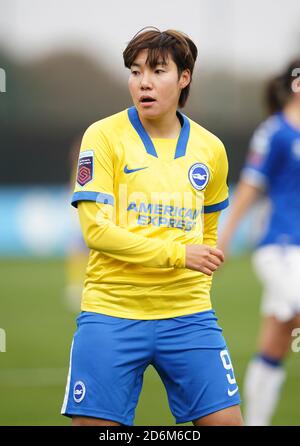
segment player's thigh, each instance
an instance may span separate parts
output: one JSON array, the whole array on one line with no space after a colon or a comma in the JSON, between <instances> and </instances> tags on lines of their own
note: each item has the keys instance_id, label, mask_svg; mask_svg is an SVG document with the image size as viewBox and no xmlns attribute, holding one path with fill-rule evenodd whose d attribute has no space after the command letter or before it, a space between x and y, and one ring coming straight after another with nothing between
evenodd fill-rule
<instances>
[{"instance_id":1,"label":"player's thigh","mask_svg":"<svg viewBox=\"0 0 300 446\"><path fill-rule=\"evenodd\" d=\"M229 407L239 404L240 400L238 389L230 357L221 329L217 324L214 312L204 312L162 321L158 326L158 331L156 335L156 345L157 349L154 366L158 372L165 386L167 392L170 408L175 418L177 423L191 421Z\"/></svg>"},{"instance_id":2,"label":"player's thigh","mask_svg":"<svg viewBox=\"0 0 300 446\"><path fill-rule=\"evenodd\" d=\"M144 371L150 361L152 350L152 346L148 321L139 321L123 319L95 313L83 312L78 319L78 329L75 335L71 355L69 377L62 409L63 414L72 417L87 417L108 420L118 423L131 425L133 421L135 408L137 404L142 385Z\"/></svg>"},{"instance_id":3,"label":"player's thigh","mask_svg":"<svg viewBox=\"0 0 300 446\"><path fill-rule=\"evenodd\" d=\"M201 418L192 421L195 426L243 426L243 421L241 411L239 405L235 405L210 414Z\"/></svg>"}]
</instances>

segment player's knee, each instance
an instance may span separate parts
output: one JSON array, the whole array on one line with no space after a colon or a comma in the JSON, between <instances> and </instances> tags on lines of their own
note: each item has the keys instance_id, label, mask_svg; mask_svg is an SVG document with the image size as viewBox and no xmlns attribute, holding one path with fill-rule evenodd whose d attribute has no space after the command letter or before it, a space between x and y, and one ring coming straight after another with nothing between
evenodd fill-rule
<instances>
[{"instance_id":1,"label":"player's knee","mask_svg":"<svg viewBox=\"0 0 300 446\"><path fill-rule=\"evenodd\" d=\"M74 416L72 418L72 426L120 426L120 423L115 422L110 420L94 418L90 417Z\"/></svg>"},{"instance_id":2,"label":"player's knee","mask_svg":"<svg viewBox=\"0 0 300 446\"><path fill-rule=\"evenodd\" d=\"M194 426L243 426L244 424L240 408L239 406L233 406L213 413L206 416L193 421Z\"/></svg>"},{"instance_id":3,"label":"player's knee","mask_svg":"<svg viewBox=\"0 0 300 446\"><path fill-rule=\"evenodd\" d=\"M237 413L232 416L226 418L223 423L222 425L225 426L243 426L244 424L242 416L240 411L237 412Z\"/></svg>"}]
</instances>

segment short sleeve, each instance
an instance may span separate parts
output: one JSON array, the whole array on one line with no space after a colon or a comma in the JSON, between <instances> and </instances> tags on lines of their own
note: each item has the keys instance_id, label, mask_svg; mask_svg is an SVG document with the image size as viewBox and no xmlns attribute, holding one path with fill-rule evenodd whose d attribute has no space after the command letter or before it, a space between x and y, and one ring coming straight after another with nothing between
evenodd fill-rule
<instances>
[{"instance_id":1,"label":"short sleeve","mask_svg":"<svg viewBox=\"0 0 300 446\"><path fill-rule=\"evenodd\" d=\"M106 137L103 133L98 123L95 123L88 128L85 133L82 140L78 161L74 193L72 199L72 206L77 207L78 201L93 201L101 203L114 205L113 182L113 155L112 150Z\"/></svg>"},{"instance_id":2,"label":"short sleeve","mask_svg":"<svg viewBox=\"0 0 300 446\"><path fill-rule=\"evenodd\" d=\"M228 161L226 151L224 146L220 141L217 147L217 151L215 161L215 165L209 182L205 192L204 205L204 213L216 212L225 209L229 205L228 194L227 178L228 172Z\"/></svg>"},{"instance_id":3,"label":"short sleeve","mask_svg":"<svg viewBox=\"0 0 300 446\"><path fill-rule=\"evenodd\" d=\"M277 127L264 124L261 124L254 133L250 141L248 154L244 168L242 169L241 178L249 184L262 188L265 188L272 180L277 171L280 167L283 160L282 157L282 152L281 133L277 131Z\"/></svg>"}]
</instances>

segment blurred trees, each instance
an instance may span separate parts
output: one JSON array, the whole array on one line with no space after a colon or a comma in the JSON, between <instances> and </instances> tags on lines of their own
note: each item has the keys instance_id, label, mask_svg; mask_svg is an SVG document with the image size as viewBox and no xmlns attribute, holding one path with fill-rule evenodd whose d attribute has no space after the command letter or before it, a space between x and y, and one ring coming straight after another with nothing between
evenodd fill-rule
<instances>
[{"instance_id":1,"label":"blurred trees","mask_svg":"<svg viewBox=\"0 0 300 446\"><path fill-rule=\"evenodd\" d=\"M7 78L7 93L0 93L0 122L1 184L48 183L63 183L68 181L70 173L68 155L72 142L79 137L90 123L131 106L131 101L123 76L118 77L104 64L98 64L84 55L76 53L57 53L23 65L0 53L0 66L6 70ZM236 180L245 155L250 135L257 124L263 117L262 96L263 79L249 76L238 76L233 72L213 72L200 69L194 76L190 99L183 112L220 137L226 146L230 162L230 172L229 181Z\"/></svg>"}]
</instances>

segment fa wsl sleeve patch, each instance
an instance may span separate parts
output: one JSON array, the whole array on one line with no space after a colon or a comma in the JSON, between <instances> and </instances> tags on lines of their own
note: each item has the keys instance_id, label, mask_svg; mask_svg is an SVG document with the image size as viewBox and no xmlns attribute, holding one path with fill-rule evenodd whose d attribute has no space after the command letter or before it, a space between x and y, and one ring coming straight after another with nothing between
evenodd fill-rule
<instances>
[{"instance_id":1,"label":"fa wsl sleeve patch","mask_svg":"<svg viewBox=\"0 0 300 446\"><path fill-rule=\"evenodd\" d=\"M89 182L93 180L94 168L94 152L93 150L90 150L86 151L82 151L79 156L78 166L77 177L77 182L80 186L84 186L85 185Z\"/></svg>"}]
</instances>

